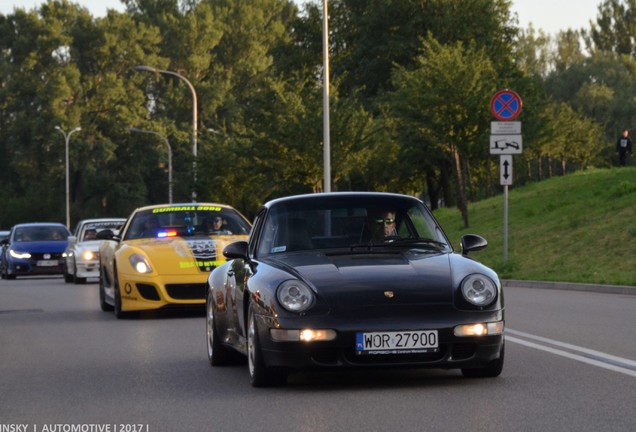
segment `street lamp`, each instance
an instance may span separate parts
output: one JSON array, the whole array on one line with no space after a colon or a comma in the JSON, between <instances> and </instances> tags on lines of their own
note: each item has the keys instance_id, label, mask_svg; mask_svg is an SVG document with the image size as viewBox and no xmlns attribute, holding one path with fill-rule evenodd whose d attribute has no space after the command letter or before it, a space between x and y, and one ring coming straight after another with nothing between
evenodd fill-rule
<instances>
[{"instance_id":1,"label":"street lamp","mask_svg":"<svg viewBox=\"0 0 636 432\"><path fill-rule=\"evenodd\" d=\"M134 132L155 135L163 139L168 149L168 175L169 197L169 203L172 204L173 202L173 192L172 169L172 152L170 144L167 138L163 135L159 133L154 131L144 130L136 128L128 128L128 132Z\"/></svg>"},{"instance_id":2,"label":"street lamp","mask_svg":"<svg viewBox=\"0 0 636 432\"><path fill-rule=\"evenodd\" d=\"M196 172L197 146L197 98L195 88L188 79L176 72L158 69L147 65L139 65L134 68L139 71L141 71L165 74L175 76L179 78L185 82L191 91L193 99L192 122L192 139L193 149L192 151L194 159L193 164L193 169L194 185L192 193L192 201L196 203L196 184L197 176Z\"/></svg>"},{"instance_id":3,"label":"street lamp","mask_svg":"<svg viewBox=\"0 0 636 432\"><path fill-rule=\"evenodd\" d=\"M55 126L55 129L61 132L65 139L65 160L66 182L66 224L67 228L71 229L70 222L70 194L69 171L69 144L70 138L72 134L81 130L81 127L77 127L71 130L68 134L59 126Z\"/></svg>"},{"instance_id":4,"label":"street lamp","mask_svg":"<svg viewBox=\"0 0 636 432\"><path fill-rule=\"evenodd\" d=\"M323 124L323 192L331 192L331 182L330 127L329 104L330 93L329 89L330 85L329 76L329 44L328 21L328 0L323 0L323 30L322 28L323 37Z\"/></svg>"}]
</instances>

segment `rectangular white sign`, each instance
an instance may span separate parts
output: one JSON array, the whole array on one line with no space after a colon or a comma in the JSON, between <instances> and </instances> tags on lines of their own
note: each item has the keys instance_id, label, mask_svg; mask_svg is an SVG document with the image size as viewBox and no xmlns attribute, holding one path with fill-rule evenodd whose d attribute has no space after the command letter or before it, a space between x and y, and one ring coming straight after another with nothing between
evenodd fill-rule
<instances>
[{"instance_id":1,"label":"rectangular white sign","mask_svg":"<svg viewBox=\"0 0 636 432\"><path fill-rule=\"evenodd\" d=\"M521 121L491 121L491 134L496 135L512 135L521 134Z\"/></svg>"},{"instance_id":2,"label":"rectangular white sign","mask_svg":"<svg viewBox=\"0 0 636 432\"><path fill-rule=\"evenodd\" d=\"M496 155L517 154L522 154L522 135L490 135L490 154Z\"/></svg>"},{"instance_id":3,"label":"rectangular white sign","mask_svg":"<svg viewBox=\"0 0 636 432\"><path fill-rule=\"evenodd\" d=\"M500 185L512 185L513 170L512 155L500 155Z\"/></svg>"}]
</instances>

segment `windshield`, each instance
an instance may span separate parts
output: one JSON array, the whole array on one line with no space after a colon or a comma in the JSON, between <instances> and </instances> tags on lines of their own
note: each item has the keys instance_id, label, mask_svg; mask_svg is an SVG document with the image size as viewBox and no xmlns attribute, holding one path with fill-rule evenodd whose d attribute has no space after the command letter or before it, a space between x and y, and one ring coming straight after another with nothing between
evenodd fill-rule
<instances>
[{"instance_id":1,"label":"windshield","mask_svg":"<svg viewBox=\"0 0 636 432\"><path fill-rule=\"evenodd\" d=\"M31 226L29 227L22 227L16 228L14 236L14 241L17 242L46 241L66 241L68 237L69 233L63 226Z\"/></svg>"},{"instance_id":2,"label":"windshield","mask_svg":"<svg viewBox=\"0 0 636 432\"><path fill-rule=\"evenodd\" d=\"M97 233L107 229L114 231L118 230L123 224L124 220L115 220L113 221L103 221L87 223L83 226L81 231L80 236L81 241L93 241L97 240Z\"/></svg>"},{"instance_id":3,"label":"windshield","mask_svg":"<svg viewBox=\"0 0 636 432\"><path fill-rule=\"evenodd\" d=\"M420 201L399 197L389 197L344 195L337 197L320 197L275 203L268 213L260 237L258 253L263 255L302 250L356 248L388 246L413 248L424 247L445 250L449 249L447 239L433 217Z\"/></svg>"},{"instance_id":4,"label":"windshield","mask_svg":"<svg viewBox=\"0 0 636 432\"><path fill-rule=\"evenodd\" d=\"M249 234L250 224L237 212L230 208L211 206L191 206L163 207L136 212L125 234L125 240L144 238L160 238L181 236L210 235L226 235Z\"/></svg>"}]
</instances>

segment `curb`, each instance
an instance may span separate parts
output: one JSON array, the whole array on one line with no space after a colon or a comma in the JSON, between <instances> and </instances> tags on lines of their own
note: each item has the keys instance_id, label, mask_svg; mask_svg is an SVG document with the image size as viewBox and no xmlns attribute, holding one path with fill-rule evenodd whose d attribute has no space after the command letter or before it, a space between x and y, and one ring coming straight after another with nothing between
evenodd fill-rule
<instances>
[{"instance_id":1,"label":"curb","mask_svg":"<svg viewBox=\"0 0 636 432\"><path fill-rule=\"evenodd\" d=\"M636 295L636 286L609 285L591 284L580 283L536 281L514 280L502 280L502 287L508 287L531 288L542 289L565 290L578 291L593 292L609 294Z\"/></svg>"}]
</instances>

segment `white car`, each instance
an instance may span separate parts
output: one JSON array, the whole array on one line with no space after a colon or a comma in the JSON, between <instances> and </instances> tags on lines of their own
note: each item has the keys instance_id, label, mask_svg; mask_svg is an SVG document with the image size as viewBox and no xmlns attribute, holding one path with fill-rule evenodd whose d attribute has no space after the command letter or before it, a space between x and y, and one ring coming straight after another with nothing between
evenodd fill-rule
<instances>
[{"instance_id":1,"label":"white car","mask_svg":"<svg viewBox=\"0 0 636 432\"><path fill-rule=\"evenodd\" d=\"M113 231L117 231L123 225L126 220L125 218L104 218L100 219L88 219L80 221L77 225L72 236L68 237L68 246L65 252L63 265L65 281L69 283L73 282L77 284L85 283L87 278L99 278L100 274L99 257L99 247L103 240L97 238L97 232L107 229Z\"/></svg>"}]
</instances>

